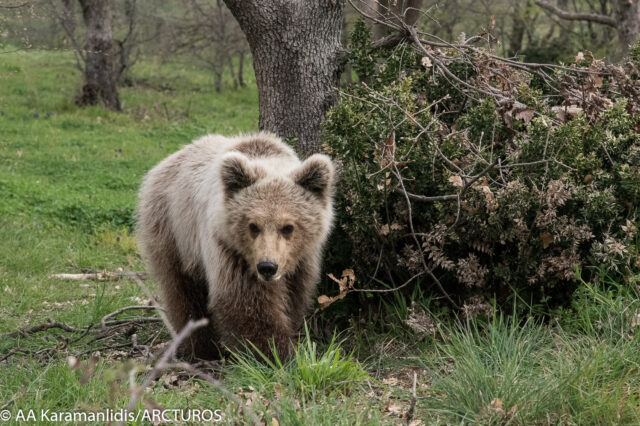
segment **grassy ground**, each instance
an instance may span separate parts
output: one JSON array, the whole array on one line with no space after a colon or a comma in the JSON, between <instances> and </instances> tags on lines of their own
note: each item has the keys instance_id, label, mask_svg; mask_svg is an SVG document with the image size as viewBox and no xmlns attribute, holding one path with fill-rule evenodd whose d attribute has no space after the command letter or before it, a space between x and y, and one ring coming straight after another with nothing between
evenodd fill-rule
<instances>
[{"instance_id":1,"label":"grassy ground","mask_svg":"<svg viewBox=\"0 0 640 426\"><path fill-rule=\"evenodd\" d=\"M640 424L640 322L637 297L629 286L583 284L572 307L556 312L554 321L543 324L531 318L492 318L459 323L431 316L429 299L416 294L417 305L409 308L398 299L385 302L383 320L358 318L332 342L304 338L293 363L269 365L244 354L217 373L226 388L269 424L400 424L412 404L414 374L416 386L412 424ZM72 101L82 79L69 54L33 51L3 55L0 65L0 334L54 320L81 328L124 306L141 304L148 297L134 281L66 281L50 278L50 274L86 270L142 270L132 231L136 193L141 177L152 165L198 135L215 132L230 134L257 128L257 91L255 86L215 95L207 74L184 64L159 65L148 59L135 67L136 86L120 89L125 112L116 115L100 108L77 109ZM57 330L0 339L0 411L8 409L14 421L21 410L36 410L93 412L124 408L129 401L130 371L139 366L138 385L144 378L143 356L130 346L132 334L152 346L168 340L158 323L147 323L100 339ZM174 372L155 381L138 407L220 409L225 422L243 424L248 418L230 398L212 385ZM119 318L154 315L135 311L123 313ZM79 365L70 368L68 355L79 356ZM121 348L105 348L115 343L126 345ZM150 423L139 419L130 424Z\"/></svg>"}]
</instances>

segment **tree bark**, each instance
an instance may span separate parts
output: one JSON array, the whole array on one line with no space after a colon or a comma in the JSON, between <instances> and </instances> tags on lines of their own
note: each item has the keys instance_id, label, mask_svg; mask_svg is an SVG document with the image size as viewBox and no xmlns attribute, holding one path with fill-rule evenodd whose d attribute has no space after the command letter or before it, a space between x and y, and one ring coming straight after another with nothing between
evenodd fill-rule
<instances>
[{"instance_id":1,"label":"tree bark","mask_svg":"<svg viewBox=\"0 0 640 426\"><path fill-rule=\"evenodd\" d=\"M116 81L113 63L114 56L112 29L111 0L79 0L86 29L85 56L85 70L84 75L85 79L81 94L76 101L78 105L97 105L101 100L105 107L118 112L121 108L116 86Z\"/></svg>"},{"instance_id":2,"label":"tree bark","mask_svg":"<svg viewBox=\"0 0 640 426\"><path fill-rule=\"evenodd\" d=\"M294 139L296 150L305 156L320 150L318 137L325 114L337 98L335 91L342 66L342 50L339 39L345 0L273 0L269 1L249 0L224 0L239 23L248 40L253 57L255 74L259 92L259 129L271 131L281 137Z\"/></svg>"},{"instance_id":3,"label":"tree bark","mask_svg":"<svg viewBox=\"0 0 640 426\"><path fill-rule=\"evenodd\" d=\"M614 12L617 18L617 30L620 44L622 49L623 57L628 55L629 50L629 46L633 46L637 41L640 34L640 4L638 0L613 0L613 6Z\"/></svg>"}]
</instances>

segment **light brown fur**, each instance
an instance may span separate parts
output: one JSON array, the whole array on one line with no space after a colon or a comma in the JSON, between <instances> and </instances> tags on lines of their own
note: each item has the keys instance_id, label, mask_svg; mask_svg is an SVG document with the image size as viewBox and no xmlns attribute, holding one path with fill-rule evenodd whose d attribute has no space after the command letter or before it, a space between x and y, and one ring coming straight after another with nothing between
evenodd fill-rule
<instances>
[{"instance_id":1,"label":"light brown fur","mask_svg":"<svg viewBox=\"0 0 640 426\"><path fill-rule=\"evenodd\" d=\"M147 174L140 192L137 235L142 253L152 274L160 283L168 317L178 331L191 319L210 318L211 325L194 333L186 345L190 355L211 360L221 355L221 346L238 349L248 340L264 353L269 353L268 342L273 337L279 353L284 356L290 352L292 340L312 303L314 290L320 276L321 253L332 224L333 167L327 156L315 155L301 163L290 148L275 136L264 133L228 139L220 136L204 137L167 158ZM271 278L258 270L262 261L277 265L277 271Z\"/></svg>"}]
</instances>

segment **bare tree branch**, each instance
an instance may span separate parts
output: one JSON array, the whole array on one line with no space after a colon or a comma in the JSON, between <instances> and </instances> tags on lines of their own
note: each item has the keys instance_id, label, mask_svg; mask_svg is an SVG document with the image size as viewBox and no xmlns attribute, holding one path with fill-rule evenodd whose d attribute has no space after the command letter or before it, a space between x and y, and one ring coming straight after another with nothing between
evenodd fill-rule
<instances>
[{"instance_id":1,"label":"bare tree branch","mask_svg":"<svg viewBox=\"0 0 640 426\"><path fill-rule=\"evenodd\" d=\"M21 4L15 5L4 5L0 4L0 8L5 9L16 9L24 7L31 5L31 2L26 2Z\"/></svg>"},{"instance_id":2,"label":"bare tree branch","mask_svg":"<svg viewBox=\"0 0 640 426\"><path fill-rule=\"evenodd\" d=\"M565 20L582 21L588 21L617 28L618 24L614 18L606 15L586 13L574 13L563 10L553 5L545 0L535 0L535 3L542 8Z\"/></svg>"},{"instance_id":3,"label":"bare tree branch","mask_svg":"<svg viewBox=\"0 0 640 426\"><path fill-rule=\"evenodd\" d=\"M208 319L204 318L197 321L189 321L174 339L140 386L133 389L132 394L127 410L132 411L148 386L167 369L183 369L207 381L219 389L228 397L238 404L251 419L253 423L257 425L261 424L259 419L253 410L242 402L238 397L234 395L225 388L220 381L186 363L171 363L169 362L173 357L180 344L195 330L208 324ZM117 423L122 425L122 422Z\"/></svg>"}]
</instances>

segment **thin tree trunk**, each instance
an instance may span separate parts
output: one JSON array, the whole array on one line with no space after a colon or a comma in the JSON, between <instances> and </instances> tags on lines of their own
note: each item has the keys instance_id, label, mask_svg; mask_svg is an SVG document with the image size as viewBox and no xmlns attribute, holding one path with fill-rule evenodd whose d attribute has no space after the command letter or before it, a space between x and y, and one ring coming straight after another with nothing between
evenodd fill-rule
<instances>
[{"instance_id":1,"label":"thin tree trunk","mask_svg":"<svg viewBox=\"0 0 640 426\"><path fill-rule=\"evenodd\" d=\"M629 50L629 46L633 46L637 42L640 35L640 2L637 0L613 0L613 6L617 20L617 30L623 57L627 56Z\"/></svg>"},{"instance_id":2,"label":"thin tree trunk","mask_svg":"<svg viewBox=\"0 0 640 426\"><path fill-rule=\"evenodd\" d=\"M342 66L342 51L339 38L345 0L273 0L269 1L247 0L224 0L239 23L248 40L253 57L255 74L259 92L259 128L271 131L282 137L294 139L296 150L305 156L321 150L318 137L325 114L337 98L335 91Z\"/></svg>"},{"instance_id":3,"label":"thin tree trunk","mask_svg":"<svg viewBox=\"0 0 640 426\"><path fill-rule=\"evenodd\" d=\"M520 16L521 11L517 10L513 18L512 30L510 34L509 41L509 45L508 56L511 57L521 53L522 49L522 44L526 28L526 24L525 17Z\"/></svg>"},{"instance_id":4,"label":"thin tree trunk","mask_svg":"<svg viewBox=\"0 0 640 426\"><path fill-rule=\"evenodd\" d=\"M76 26L74 5L76 0L62 0L63 8L62 17L61 22L66 31L71 34L75 33Z\"/></svg>"},{"instance_id":5,"label":"thin tree trunk","mask_svg":"<svg viewBox=\"0 0 640 426\"><path fill-rule=\"evenodd\" d=\"M223 69L215 69L213 70L214 78L214 89L216 93L221 93L222 89L222 87Z\"/></svg>"},{"instance_id":6,"label":"thin tree trunk","mask_svg":"<svg viewBox=\"0 0 640 426\"><path fill-rule=\"evenodd\" d=\"M116 82L113 64L113 50L111 4L110 0L79 0L81 7L86 30L85 57L85 81L81 93L76 102L80 105L95 105L102 101L106 108L118 111L121 109L116 86Z\"/></svg>"},{"instance_id":7,"label":"thin tree trunk","mask_svg":"<svg viewBox=\"0 0 640 426\"><path fill-rule=\"evenodd\" d=\"M230 54L227 55L227 57L230 73L233 82L233 86L234 90L238 88L238 82L236 73L234 67L233 60L233 56Z\"/></svg>"},{"instance_id":8,"label":"thin tree trunk","mask_svg":"<svg viewBox=\"0 0 640 426\"><path fill-rule=\"evenodd\" d=\"M237 76L237 80L240 87L246 87L246 84L244 80L244 74L243 76L244 70L244 57L245 53L241 50L238 55L238 59L239 63L238 62Z\"/></svg>"}]
</instances>

